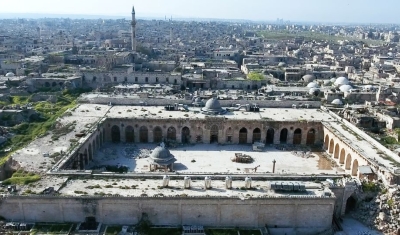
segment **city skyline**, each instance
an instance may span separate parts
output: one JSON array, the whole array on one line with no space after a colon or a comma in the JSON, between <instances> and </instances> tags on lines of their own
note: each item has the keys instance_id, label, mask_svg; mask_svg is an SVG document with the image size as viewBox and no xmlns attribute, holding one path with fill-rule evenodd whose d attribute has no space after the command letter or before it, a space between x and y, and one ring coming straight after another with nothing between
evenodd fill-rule
<instances>
[{"instance_id":1,"label":"city skyline","mask_svg":"<svg viewBox=\"0 0 400 235\"><path fill-rule=\"evenodd\" d=\"M164 17L200 19L230 19L260 21L274 21L278 18L288 21L297 22L361 23L366 24L370 23L374 24L379 23L400 23L400 20L396 16L396 10L400 6L400 2L392 0L386 0L379 4L374 5L370 4L365 4L365 1L357 0L349 2L343 0L322 2L317 0L289 1L252 0L248 2L236 0L225 0L213 1L209 0L197 1L191 1L189 5L185 0L174 0L166 1L158 0L140 1L118 0L114 6L103 0L90 0L84 1L72 0L65 2L46 0L38 0L34 1L22 0L12 1L8 0L2 3L1 2L0 17L3 13L3 18L22 17L26 14L28 18L34 14L41 18L47 15L57 15L69 17L72 15L113 17L129 18L131 7L135 5L137 18L162 18Z\"/></svg>"}]
</instances>

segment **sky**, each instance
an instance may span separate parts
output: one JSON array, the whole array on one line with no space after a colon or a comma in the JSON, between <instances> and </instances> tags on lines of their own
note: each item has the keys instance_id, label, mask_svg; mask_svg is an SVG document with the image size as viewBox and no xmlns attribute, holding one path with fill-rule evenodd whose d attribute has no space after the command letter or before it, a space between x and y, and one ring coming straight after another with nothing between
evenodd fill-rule
<instances>
[{"instance_id":1,"label":"sky","mask_svg":"<svg viewBox=\"0 0 400 235\"><path fill-rule=\"evenodd\" d=\"M382 0L378 1L368 0L252 0L112 0L0 0L0 19L2 13L37 13L43 15L47 14L90 15L113 16L130 17L130 13L133 5L135 6L136 16L138 18L158 17L189 18L237 19L260 21L274 21L278 18L295 22L320 22L343 23L400 23L400 19L397 15L400 8L400 0Z\"/></svg>"}]
</instances>

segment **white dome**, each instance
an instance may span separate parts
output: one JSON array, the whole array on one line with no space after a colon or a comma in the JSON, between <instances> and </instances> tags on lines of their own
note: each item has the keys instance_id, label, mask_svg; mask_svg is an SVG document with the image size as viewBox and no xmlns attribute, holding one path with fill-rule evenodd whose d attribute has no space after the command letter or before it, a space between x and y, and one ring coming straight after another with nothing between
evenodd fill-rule
<instances>
[{"instance_id":1,"label":"white dome","mask_svg":"<svg viewBox=\"0 0 400 235\"><path fill-rule=\"evenodd\" d=\"M306 82L312 82L316 79L314 75L308 74L306 76L305 74L302 78L303 81Z\"/></svg>"},{"instance_id":2,"label":"white dome","mask_svg":"<svg viewBox=\"0 0 400 235\"><path fill-rule=\"evenodd\" d=\"M352 88L352 86L348 85L341 85L339 88L340 91L343 92L349 92Z\"/></svg>"},{"instance_id":3,"label":"white dome","mask_svg":"<svg viewBox=\"0 0 400 235\"><path fill-rule=\"evenodd\" d=\"M13 77L16 75L14 73L10 72L9 72L4 76L9 77Z\"/></svg>"},{"instance_id":4,"label":"white dome","mask_svg":"<svg viewBox=\"0 0 400 235\"><path fill-rule=\"evenodd\" d=\"M336 80L336 78L331 78L330 80L333 84Z\"/></svg>"},{"instance_id":5,"label":"white dome","mask_svg":"<svg viewBox=\"0 0 400 235\"><path fill-rule=\"evenodd\" d=\"M310 88L309 93L309 95L313 95L317 96L320 92L321 91L317 88Z\"/></svg>"},{"instance_id":6,"label":"white dome","mask_svg":"<svg viewBox=\"0 0 400 235\"><path fill-rule=\"evenodd\" d=\"M339 77L339 79L338 77L334 83L336 84L334 85L347 85L349 84L349 80L345 77Z\"/></svg>"},{"instance_id":7,"label":"white dome","mask_svg":"<svg viewBox=\"0 0 400 235\"><path fill-rule=\"evenodd\" d=\"M317 83L311 82L306 86L309 88L318 88L319 87Z\"/></svg>"},{"instance_id":8,"label":"white dome","mask_svg":"<svg viewBox=\"0 0 400 235\"><path fill-rule=\"evenodd\" d=\"M324 83L325 86L327 86L331 84L332 82L329 80L325 80Z\"/></svg>"},{"instance_id":9,"label":"white dome","mask_svg":"<svg viewBox=\"0 0 400 235\"><path fill-rule=\"evenodd\" d=\"M331 103L331 104L338 105L343 105L343 102L339 99L334 99Z\"/></svg>"}]
</instances>

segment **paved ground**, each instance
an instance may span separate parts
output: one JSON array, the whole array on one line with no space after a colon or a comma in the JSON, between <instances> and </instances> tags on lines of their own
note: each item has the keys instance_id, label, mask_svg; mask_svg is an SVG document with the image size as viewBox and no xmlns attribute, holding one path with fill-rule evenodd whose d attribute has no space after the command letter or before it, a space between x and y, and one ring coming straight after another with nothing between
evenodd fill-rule
<instances>
[{"instance_id":1,"label":"paved ground","mask_svg":"<svg viewBox=\"0 0 400 235\"><path fill-rule=\"evenodd\" d=\"M354 219L349 217L344 217L342 222L343 232L342 234L351 235L383 235L383 233L376 231L370 229L360 222Z\"/></svg>"},{"instance_id":2,"label":"paved ground","mask_svg":"<svg viewBox=\"0 0 400 235\"><path fill-rule=\"evenodd\" d=\"M259 166L256 173L268 173L272 172L273 166L273 160L276 160L276 173L295 174L335 174L343 170L332 166L331 162L325 158L320 157L315 153L311 153L306 156L302 156L307 149L287 151L278 150L274 147L268 147L262 152L258 152L252 151L252 147L248 145L225 145L225 146L214 144L195 144L197 145L173 149L169 151L173 154L177 160L174 165L174 169L178 172L187 174L192 173L253 173L256 166ZM140 158L140 156L148 156L156 146L155 144L118 144L120 145L107 144L98 151L94 157L94 161L88 167L89 169L107 165L121 165L129 167L129 171L134 172L149 172L149 158ZM246 164L233 162L231 158L235 156L235 153L241 153L250 155L254 159L253 163Z\"/></svg>"}]
</instances>

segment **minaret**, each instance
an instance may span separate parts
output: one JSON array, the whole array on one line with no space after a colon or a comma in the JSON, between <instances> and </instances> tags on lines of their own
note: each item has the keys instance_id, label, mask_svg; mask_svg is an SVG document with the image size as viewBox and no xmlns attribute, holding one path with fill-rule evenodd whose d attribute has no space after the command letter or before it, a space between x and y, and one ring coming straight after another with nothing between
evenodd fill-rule
<instances>
[{"instance_id":1,"label":"minaret","mask_svg":"<svg viewBox=\"0 0 400 235\"><path fill-rule=\"evenodd\" d=\"M136 51L136 25L135 12L134 5L132 9L132 13L131 30L132 32L131 33L132 49L132 51Z\"/></svg>"}]
</instances>

